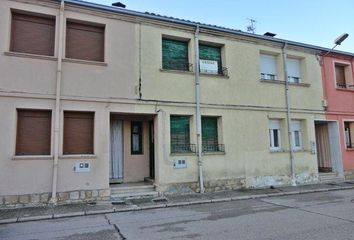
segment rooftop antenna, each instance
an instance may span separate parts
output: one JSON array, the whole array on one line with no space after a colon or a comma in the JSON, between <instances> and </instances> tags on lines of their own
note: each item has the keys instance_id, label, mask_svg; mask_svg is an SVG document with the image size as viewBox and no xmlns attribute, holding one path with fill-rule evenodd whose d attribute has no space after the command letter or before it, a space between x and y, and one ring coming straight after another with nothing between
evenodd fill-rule
<instances>
[{"instance_id":1,"label":"rooftop antenna","mask_svg":"<svg viewBox=\"0 0 354 240\"><path fill-rule=\"evenodd\" d=\"M247 19L250 23L247 27L247 32L253 33L254 35L256 28L255 23L257 22L256 20L251 18L247 18Z\"/></svg>"}]
</instances>

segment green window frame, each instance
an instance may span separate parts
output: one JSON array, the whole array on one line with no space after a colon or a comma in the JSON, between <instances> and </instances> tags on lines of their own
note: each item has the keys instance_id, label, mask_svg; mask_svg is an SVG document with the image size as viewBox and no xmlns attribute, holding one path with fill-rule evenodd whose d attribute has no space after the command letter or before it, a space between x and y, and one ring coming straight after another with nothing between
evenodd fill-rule
<instances>
[{"instance_id":1,"label":"green window frame","mask_svg":"<svg viewBox=\"0 0 354 240\"><path fill-rule=\"evenodd\" d=\"M221 47L219 46L213 46L209 45L199 44L199 58L200 60L204 60L217 61L218 65L218 74L223 74L222 66L221 51Z\"/></svg>"},{"instance_id":2,"label":"green window frame","mask_svg":"<svg viewBox=\"0 0 354 240\"><path fill-rule=\"evenodd\" d=\"M179 152L190 152L192 151L190 141L190 117L188 116L170 116L170 123L171 151L172 153Z\"/></svg>"},{"instance_id":3,"label":"green window frame","mask_svg":"<svg viewBox=\"0 0 354 240\"><path fill-rule=\"evenodd\" d=\"M188 58L188 42L186 41L176 40L163 38L162 41L162 67L163 69L172 70L190 71L190 66Z\"/></svg>"},{"instance_id":4,"label":"green window frame","mask_svg":"<svg viewBox=\"0 0 354 240\"><path fill-rule=\"evenodd\" d=\"M201 118L202 128L202 146L203 152L213 152L220 151L218 139L218 118L216 117L203 117Z\"/></svg>"}]
</instances>

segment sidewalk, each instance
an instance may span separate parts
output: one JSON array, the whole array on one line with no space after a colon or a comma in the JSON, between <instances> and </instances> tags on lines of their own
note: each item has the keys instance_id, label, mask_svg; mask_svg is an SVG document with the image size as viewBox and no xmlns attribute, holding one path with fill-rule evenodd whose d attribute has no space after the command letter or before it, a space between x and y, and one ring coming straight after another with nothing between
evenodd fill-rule
<instances>
[{"instance_id":1,"label":"sidewalk","mask_svg":"<svg viewBox=\"0 0 354 240\"><path fill-rule=\"evenodd\" d=\"M79 216L110 213L117 212L136 211L140 210L183 206L188 205L209 203L218 202L224 202L251 199L279 196L320 192L340 190L354 189L354 181L348 181L341 183L335 183L308 185L293 187L289 186L272 189L244 189L211 193L200 194L176 195L168 195L163 198L145 198L127 199L123 202L113 204L110 202L98 202L95 204L82 204L60 205L53 207L35 207L11 209L4 209L0 210L0 224L31 221Z\"/></svg>"}]
</instances>

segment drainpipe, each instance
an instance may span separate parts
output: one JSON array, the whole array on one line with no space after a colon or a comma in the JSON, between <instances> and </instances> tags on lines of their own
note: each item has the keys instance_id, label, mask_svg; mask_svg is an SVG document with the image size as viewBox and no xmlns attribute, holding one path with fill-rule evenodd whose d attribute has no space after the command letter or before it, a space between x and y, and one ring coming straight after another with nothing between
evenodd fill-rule
<instances>
[{"instance_id":1,"label":"drainpipe","mask_svg":"<svg viewBox=\"0 0 354 240\"><path fill-rule=\"evenodd\" d=\"M288 132L289 153L290 159L291 168L292 186L296 186L295 171L294 159L293 142L292 136L291 119L290 98L289 84L288 80L287 61L287 54L286 50L287 46L287 42L285 42L282 50L283 58L283 65L284 71L285 85L286 105L287 128Z\"/></svg>"},{"instance_id":2,"label":"drainpipe","mask_svg":"<svg viewBox=\"0 0 354 240\"><path fill-rule=\"evenodd\" d=\"M201 123L200 102L200 89L199 68L199 25L196 26L195 35L195 86L196 108L196 117L197 139L197 145L198 167L199 181L200 189L200 193L204 193L203 173L203 169L202 148L202 138Z\"/></svg>"},{"instance_id":3,"label":"drainpipe","mask_svg":"<svg viewBox=\"0 0 354 240\"><path fill-rule=\"evenodd\" d=\"M63 47L64 23L64 0L61 0L60 9L59 24L58 47L58 59L57 63L56 84L56 92L55 107L55 111L54 118L55 116L54 129L54 155L53 168L52 189L52 193L50 201L50 205L51 204L55 205L57 201L56 192L57 194L57 182L58 170L59 148L59 144L60 122L60 99L61 91L62 69Z\"/></svg>"}]
</instances>

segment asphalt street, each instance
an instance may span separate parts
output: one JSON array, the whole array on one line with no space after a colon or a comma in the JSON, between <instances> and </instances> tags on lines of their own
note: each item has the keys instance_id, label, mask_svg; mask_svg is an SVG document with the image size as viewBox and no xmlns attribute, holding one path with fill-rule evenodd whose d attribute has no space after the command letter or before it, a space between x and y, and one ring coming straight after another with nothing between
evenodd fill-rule
<instances>
[{"instance_id":1,"label":"asphalt street","mask_svg":"<svg viewBox=\"0 0 354 240\"><path fill-rule=\"evenodd\" d=\"M81 240L102 239L106 240L115 239L222 239L264 239L281 240L310 239L317 240L354 239L354 190L324 192L267 198L196 205L149 210L67 218L0 225L0 239L4 240L23 239L33 240L38 239L58 239Z\"/></svg>"}]
</instances>

